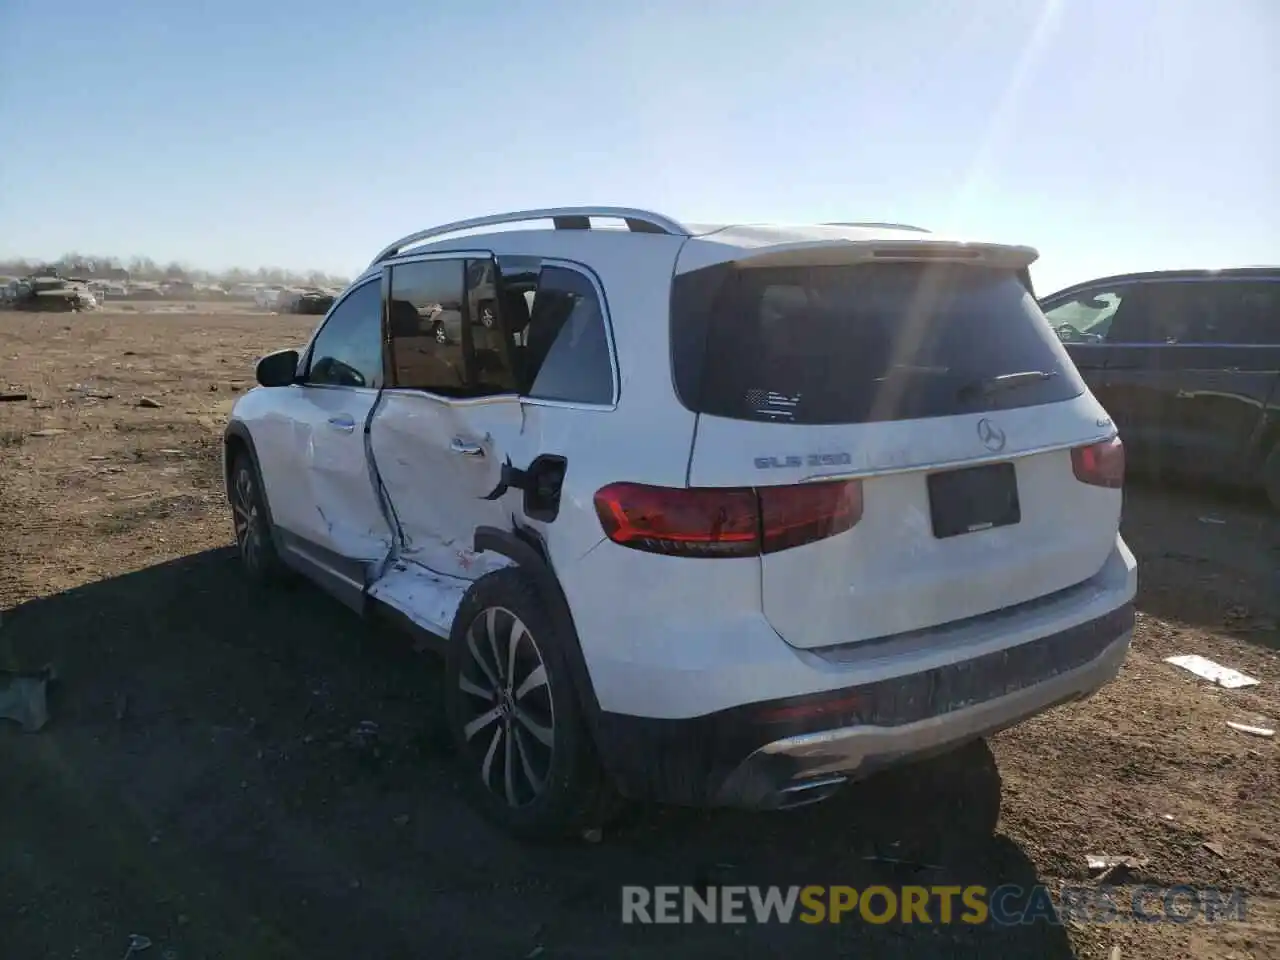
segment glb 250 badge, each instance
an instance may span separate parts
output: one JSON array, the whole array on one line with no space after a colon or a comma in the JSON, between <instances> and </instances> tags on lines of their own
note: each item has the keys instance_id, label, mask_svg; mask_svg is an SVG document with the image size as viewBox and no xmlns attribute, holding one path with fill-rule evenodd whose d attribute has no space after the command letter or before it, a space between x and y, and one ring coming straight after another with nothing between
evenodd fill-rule
<instances>
[{"instance_id":1,"label":"glb 250 badge","mask_svg":"<svg viewBox=\"0 0 1280 960\"><path fill-rule=\"evenodd\" d=\"M792 469L806 466L811 467L846 466L851 464L851 456L848 452L799 455L756 457L754 461L756 469Z\"/></svg>"}]
</instances>

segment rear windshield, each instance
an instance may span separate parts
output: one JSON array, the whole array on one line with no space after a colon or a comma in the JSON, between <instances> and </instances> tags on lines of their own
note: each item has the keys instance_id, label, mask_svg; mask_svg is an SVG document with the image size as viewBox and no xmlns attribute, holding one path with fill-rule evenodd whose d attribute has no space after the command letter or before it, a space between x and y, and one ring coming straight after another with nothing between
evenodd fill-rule
<instances>
[{"instance_id":1,"label":"rear windshield","mask_svg":"<svg viewBox=\"0 0 1280 960\"><path fill-rule=\"evenodd\" d=\"M673 348L677 389L686 405L699 412L737 419L815 424L854 423L935 417L1059 402L1081 394L1084 385L1027 287L1015 272L936 262L813 267L748 268L720 267L680 276L673 294Z\"/></svg>"}]
</instances>

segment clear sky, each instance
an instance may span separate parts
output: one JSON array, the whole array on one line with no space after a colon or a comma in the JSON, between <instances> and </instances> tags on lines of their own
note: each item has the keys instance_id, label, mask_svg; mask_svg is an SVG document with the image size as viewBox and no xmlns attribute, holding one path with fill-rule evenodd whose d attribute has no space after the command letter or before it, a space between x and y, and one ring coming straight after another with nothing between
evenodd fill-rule
<instances>
[{"instance_id":1,"label":"clear sky","mask_svg":"<svg viewBox=\"0 0 1280 960\"><path fill-rule=\"evenodd\" d=\"M1035 279L1042 292L1101 273L1147 268L1280 263L1280 0L541 0L429 0L363 4L340 0L230 0L208 5L168 0L0 0L0 254L53 257L69 251L182 260L203 267L279 265L354 273L395 236L436 222L522 207L585 203L644 206L690 221L894 220L1040 247Z\"/></svg>"}]
</instances>

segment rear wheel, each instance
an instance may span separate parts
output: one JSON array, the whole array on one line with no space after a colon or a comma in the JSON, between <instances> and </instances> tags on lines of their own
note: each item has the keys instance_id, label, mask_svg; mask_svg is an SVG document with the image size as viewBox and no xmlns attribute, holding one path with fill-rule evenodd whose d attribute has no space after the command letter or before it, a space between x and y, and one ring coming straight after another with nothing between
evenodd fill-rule
<instances>
[{"instance_id":1,"label":"rear wheel","mask_svg":"<svg viewBox=\"0 0 1280 960\"><path fill-rule=\"evenodd\" d=\"M552 839L604 823L618 808L616 791L598 762L573 689L561 637L535 585L515 567L485 575L470 588L455 618L447 659L445 700L450 730L470 793L486 815L513 834L526 839Z\"/></svg>"},{"instance_id":2,"label":"rear wheel","mask_svg":"<svg viewBox=\"0 0 1280 960\"><path fill-rule=\"evenodd\" d=\"M243 568L252 581L265 585L275 583L283 578L284 569L275 547L258 472L252 460L247 454L242 453L233 460L230 496L236 540Z\"/></svg>"}]
</instances>

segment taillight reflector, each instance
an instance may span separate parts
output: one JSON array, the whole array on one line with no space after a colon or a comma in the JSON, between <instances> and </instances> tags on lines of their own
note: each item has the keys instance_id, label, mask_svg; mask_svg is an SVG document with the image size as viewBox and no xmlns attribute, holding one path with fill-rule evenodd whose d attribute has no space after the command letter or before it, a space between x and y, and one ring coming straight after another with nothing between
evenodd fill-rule
<instances>
[{"instance_id":1,"label":"taillight reflector","mask_svg":"<svg viewBox=\"0 0 1280 960\"><path fill-rule=\"evenodd\" d=\"M616 543L648 552L695 557L746 557L785 550L838 534L855 526L862 514L861 482L855 480L760 488L669 488L622 482L608 485L597 492L593 500L605 534Z\"/></svg>"},{"instance_id":2,"label":"taillight reflector","mask_svg":"<svg viewBox=\"0 0 1280 960\"><path fill-rule=\"evenodd\" d=\"M1074 475L1081 482L1102 487L1117 489L1123 486L1125 470L1125 456L1122 442L1117 435L1109 440L1071 449L1071 456Z\"/></svg>"}]
</instances>

